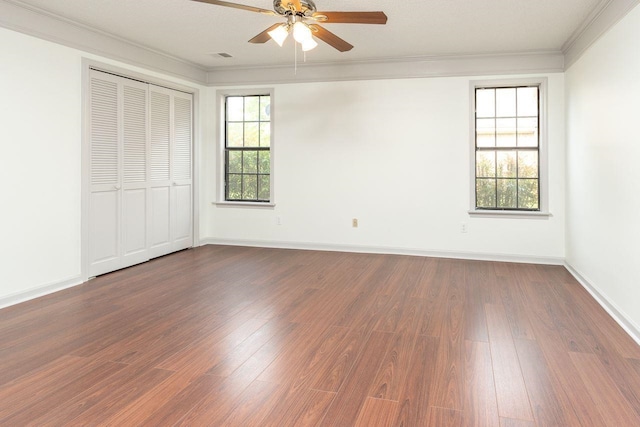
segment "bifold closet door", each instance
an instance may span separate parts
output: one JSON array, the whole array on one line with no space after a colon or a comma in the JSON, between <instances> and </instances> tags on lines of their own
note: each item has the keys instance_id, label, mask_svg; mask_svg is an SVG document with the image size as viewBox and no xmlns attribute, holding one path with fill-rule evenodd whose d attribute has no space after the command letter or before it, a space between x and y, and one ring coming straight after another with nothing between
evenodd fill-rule
<instances>
[{"instance_id":1,"label":"bifold closet door","mask_svg":"<svg viewBox=\"0 0 640 427\"><path fill-rule=\"evenodd\" d=\"M158 86L150 85L150 193L151 206L150 247L150 257L156 257L192 246L193 239L192 156L192 95Z\"/></svg>"},{"instance_id":2,"label":"bifold closet door","mask_svg":"<svg viewBox=\"0 0 640 427\"><path fill-rule=\"evenodd\" d=\"M89 175L90 185L89 206L89 275L94 276L149 260L148 237L149 198L148 193L148 121L147 117L148 103L148 85L143 83L92 70L90 74Z\"/></svg>"}]
</instances>

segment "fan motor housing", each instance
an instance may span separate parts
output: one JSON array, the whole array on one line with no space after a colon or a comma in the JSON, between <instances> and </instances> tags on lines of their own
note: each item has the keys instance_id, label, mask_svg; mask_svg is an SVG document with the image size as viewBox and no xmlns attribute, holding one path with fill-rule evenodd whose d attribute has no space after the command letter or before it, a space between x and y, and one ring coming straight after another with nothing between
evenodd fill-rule
<instances>
[{"instance_id":1,"label":"fan motor housing","mask_svg":"<svg viewBox=\"0 0 640 427\"><path fill-rule=\"evenodd\" d=\"M293 3L289 0L274 0L273 5L275 12L282 16L293 15L300 15L309 16L317 11L316 7L313 1L309 0L300 0L301 7L302 11L297 11Z\"/></svg>"}]
</instances>

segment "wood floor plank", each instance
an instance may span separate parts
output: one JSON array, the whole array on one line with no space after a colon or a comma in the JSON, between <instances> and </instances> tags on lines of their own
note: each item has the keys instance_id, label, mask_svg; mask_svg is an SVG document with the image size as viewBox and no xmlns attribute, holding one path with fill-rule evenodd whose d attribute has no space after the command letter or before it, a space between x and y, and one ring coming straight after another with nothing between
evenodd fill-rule
<instances>
[{"instance_id":1,"label":"wood floor plank","mask_svg":"<svg viewBox=\"0 0 640 427\"><path fill-rule=\"evenodd\" d=\"M430 280L425 301L425 306L421 324L419 330L421 334L440 338L443 325L443 321L446 307L446 301L448 290L448 281L450 276L451 266L451 261L446 259L440 259L435 262L433 275Z\"/></svg>"},{"instance_id":2,"label":"wood floor plank","mask_svg":"<svg viewBox=\"0 0 640 427\"><path fill-rule=\"evenodd\" d=\"M449 425L510 427L640 425L640 348L563 267L377 254L365 254L209 245L177 253L93 279L86 284L0 310L0 425L106 425L248 425L283 426L354 425L435 426Z\"/></svg>"},{"instance_id":3,"label":"wood floor plank","mask_svg":"<svg viewBox=\"0 0 640 427\"><path fill-rule=\"evenodd\" d=\"M487 304L485 308L486 312L495 383L499 414L502 417L533 421L529 399L507 317L504 308L499 304Z\"/></svg>"},{"instance_id":4,"label":"wood floor plank","mask_svg":"<svg viewBox=\"0 0 640 427\"><path fill-rule=\"evenodd\" d=\"M290 334L297 324L279 318L275 318L270 320L239 344L221 353L219 359L206 373L210 375L225 377L230 375L269 342L276 342Z\"/></svg>"},{"instance_id":5,"label":"wood floor plank","mask_svg":"<svg viewBox=\"0 0 640 427\"><path fill-rule=\"evenodd\" d=\"M491 353L489 344L480 342L466 341L465 364L465 381L463 413L464 425L471 427L494 427L499 425L498 409L495 386L493 376Z\"/></svg>"},{"instance_id":6,"label":"wood floor plank","mask_svg":"<svg viewBox=\"0 0 640 427\"><path fill-rule=\"evenodd\" d=\"M579 425L580 421L570 414L566 417L562 410L551 379L553 373L547 364L543 354L537 342L531 340L519 339L514 342L516 342L516 348L533 412L534 418L537 424L542 426L551 425Z\"/></svg>"},{"instance_id":7,"label":"wood floor plank","mask_svg":"<svg viewBox=\"0 0 640 427\"><path fill-rule=\"evenodd\" d=\"M463 419L462 412L452 409L430 406L427 413L427 421L425 426L438 427L463 427Z\"/></svg>"},{"instance_id":8,"label":"wood floor plank","mask_svg":"<svg viewBox=\"0 0 640 427\"><path fill-rule=\"evenodd\" d=\"M604 421L599 413L570 357L565 339L552 323L545 318L543 306L547 297L537 297L531 292L531 288L526 288L523 293L528 294L530 303L526 308L529 318L539 320L531 323L536 338L536 342L541 350L550 372L549 380L551 381L555 395L562 410L563 416L569 425L591 426L595 427L605 425ZM537 317L541 313L541 318Z\"/></svg>"},{"instance_id":9,"label":"wood floor plank","mask_svg":"<svg viewBox=\"0 0 640 427\"><path fill-rule=\"evenodd\" d=\"M265 405L278 389L278 384L256 380L250 384L236 400L235 405L229 408L227 414L220 423L210 420L215 425L231 427L238 426L255 426L264 425L263 421L268 414L270 409L269 405Z\"/></svg>"},{"instance_id":10,"label":"wood floor plank","mask_svg":"<svg viewBox=\"0 0 640 427\"><path fill-rule=\"evenodd\" d=\"M123 425L149 426L166 425L173 425L179 421L194 407L210 393L216 390L223 380L222 378L204 375L197 378L187 375L175 374L137 400L131 403L107 420L105 424L116 426Z\"/></svg>"},{"instance_id":11,"label":"wood floor plank","mask_svg":"<svg viewBox=\"0 0 640 427\"><path fill-rule=\"evenodd\" d=\"M209 334L203 333L201 338L184 347L156 365L159 368L174 371L184 371L188 369L196 376L205 373L223 357L224 350L228 348L234 348L244 341L250 336L258 330L266 323L266 319L251 318L244 322L240 319L233 318L231 321L218 321L222 326L216 329Z\"/></svg>"},{"instance_id":12,"label":"wood floor plank","mask_svg":"<svg viewBox=\"0 0 640 427\"><path fill-rule=\"evenodd\" d=\"M81 377L96 366L96 361L91 359L72 356L63 356L58 359L53 361L14 381L4 385L0 390L0 420L12 412L16 412L33 403L29 398L34 396L40 399L44 399L47 395L51 394L57 385L63 386L74 377Z\"/></svg>"},{"instance_id":13,"label":"wood floor plank","mask_svg":"<svg viewBox=\"0 0 640 427\"><path fill-rule=\"evenodd\" d=\"M273 397L270 402L266 403L265 407L269 408L269 412L263 423L264 427L299 426L317 426L324 416L327 409L335 397L336 393L296 387L293 386L282 393L274 393Z\"/></svg>"},{"instance_id":14,"label":"wood floor plank","mask_svg":"<svg viewBox=\"0 0 640 427\"><path fill-rule=\"evenodd\" d=\"M401 394L401 399L399 402L398 413L393 426L420 426L425 425L427 418L427 411L428 407L426 403L430 401L430 395L431 383L433 379L439 339L434 337L423 336L419 336L414 347L410 368L411 375L408 376L404 389Z\"/></svg>"},{"instance_id":15,"label":"wood floor plank","mask_svg":"<svg viewBox=\"0 0 640 427\"><path fill-rule=\"evenodd\" d=\"M532 421L528 421L501 417L500 420L500 427L536 427L535 423Z\"/></svg>"},{"instance_id":16,"label":"wood floor plank","mask_svg":"<svg viewBox=\"0 0 640 427\"><path fill-rule=\"evenodd\" d=\"M328 325L309 323L296 325L295 331L289 336L287 341L280 341L280 352L274 360L261 374L257 379L261 381L282 384L290 384L298 378L300 372L306 365L306 360L313 351L320 345L319 338L325 335Z\"/></svg>"},{"instance_id":17,"label":"wood floor plank","mask_svg":"<svg viewBox=\"0 0 640 427\"><path fill-rule=\"evenodd\" d=\"M354 425L356 427L391 427L395 421L398 408L398 402L396 401L381 399L377 399L369 397L366 400L362 408Z\"/></svg>"},{"instance_id":18,"label":"wood floor plank","mask_svg":"<svg viewBox=\"0 0 640 427\"><path fill-rule=\"evenodd\" d=\"M366 344L369 337L370 333L363 328L357 328L355 329L346 329L348 332L336 345L332 352L328 353L326 359L318 365L310 382L311 388L318 390L330 392L337 392L344 382L362 349Z\"/></svg>"},{"instance_id":19,"label":"wood floor plank","mask_svg":"<svg viewBox=\"0 0 640 427\"><path fill-rule=\"evenodd\" d=\"M128 366L99 382L84 392L77 395L63 404L48 412L43 416L33 420L33 425L63 425L71 423L78 425L87 425L100 418L107 418L115 414L131 401L136 399L164 381L174 373L157 369L150 369L140 366Z\"/></svg>"},{"instance_id":20,"label":"wood floor plank","mask_svg":"<svg viewBox=\"0 0 640 427\"><path fill-rule=\"evenodd\" d=\"M411 374L410 367L413 350L417 336L415 333L406 332L405 334L397 333L393 335L392 341L384 356L378 372L377 372L367 395L373 398L380 399L398 401L404 388L407 376Z\"/></svg>"},{"instance_id":21,"label":"wood floor plank","mask_svg":"<svg viewBox=\"0 0 640 427\"><path fill-rule=\"evenodd\" d=\"M526 301L523 296L518 287L514 285L513 280L509 280L501 277L498 281L500 289L501 301L506 313L512 335L514 339L524 339L535 340L535 335L531 326L530 321L525 309Z\"/></svg>"},{"instance_id":22,"label":"wood floor plank","mask_svg":"<svg viewBox=\"0 0 640 427\"><path fill-rule=\"evenodd\" d=\"M448 279L449 283L442 319L442 336L439 341L438 351L430 395L430 405L435 407L453 409L459 411L463 410L464 368L465 363L464 316L464 309L465 305L464 298L465 293L463 287L465 282L464 275L464 269L456 268L459 262L451 261L451 271Z\"/></svg>"},{"instance_id":23,"label":"wood floor plank","mask_svg":"<svg viewBox=\"0 0 640 427\"><path fill-rule=\"evenodd\" d=\"M74 399L94 384L103 382L124 368L125 365L108 362L92 360L83 360L81 365L74 363L61 363L64 368L61 372L55 372L51 369L44 370L31 377L35 382L20 381L12 387L8 387L0 399L0 425L22 425L30 421L35 415L48 413Z\"/></svg>"},{"instance_id":24,"label":"wood floor plank","mask_svg":"<svg viewBox=\"0 0 640 427\"><path fill-rule=\"evenodd\" d=\"M259 354L255 354L246 362L227 377L213 377L213 387L204 394L204 398L199 399L187 413L174 425L179 426L214 425L220 425L238 403L241 395L256 379L260 373L271 361L275 357L273 348L266 348ZM145 422L148 427L162 425L161 418L153 418Z\"/></svg>"},{"instance_id":25,"label":"wood floor plank","mask_svg":"<svg viewBox=\"0 0 640 427\"><path fill-rule=\"evenodd\" d=\"M386 352L394 335L373 331L362 350L358 355L353 367L338 391L321 424L328 426L343 425L353 425L356 421L361 407L365 401L375 375L378 371L383 360L382 357Z\"/></svg>"},{"instance_id":26,"label":"wood floor plank","mask_svg":"<svg viewBox=\"0 0 640 427\"><path fill-rule=\"evenodd\" d=\"M578 371L580 376L603 419L606 425L617 426L633 426L640 425L640 418L629 403L624 397L612 379L604 371L599 359L596 355L580 353L571 353L571 358Z\"/></svg>"}]
</instances>

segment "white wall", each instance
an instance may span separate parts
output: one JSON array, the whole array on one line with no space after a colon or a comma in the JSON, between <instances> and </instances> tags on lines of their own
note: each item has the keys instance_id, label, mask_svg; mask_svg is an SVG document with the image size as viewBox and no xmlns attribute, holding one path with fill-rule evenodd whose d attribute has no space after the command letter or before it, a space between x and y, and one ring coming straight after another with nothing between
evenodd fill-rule
<instances>
[{"instance_id":1,"label":"white wall","mask_svg":"<svg viewBox=\"0 0 640 427\"><path fill-rule=\"evenodd\" d=\"M81 59L73 50L0 28L0 138L2 149L0 160L0 180L6 185L2 193L0 263L0 297L14 294L36 287L73 279L80 274L80 217Z\"/></svg>"},{"instance_id":2,"label":"white wall","mask_svg":"<svg viewBox=\"0 0 640 427\"><path fill-rule=\"evenodd\" d=\"M619 23L590 48L566 73L567 105L567 262L610 306L636 334L640 331L640 223L638 219L640 208L640 7L636 7Z\"/></svg>"},{"instance_id":3,"label":"white wall","mask_svg":"<svg viewBox=\"0 0 640 427\"><path fill-rule=\"evenodd\" d=\"M82 58L90 58L181 84L189 84L154 72L130 66L5 29L0 27L0 180L6 186L1 194L0 223L0 306L49 290L80 282L81 266L81 152L82 130ZM199 112L206 115L204 105Z\"/></svg>"},{"instance_id":4,"label":"white wall","mask_svg":"<svg viewBox=\"0 0 640 427\"><path fill-rule=\"evenodd\" d=\"M470 188L469 81L477 78L458 77L293 84L276 85L274 98L275 142L275 209L234 208L211 205L209 230L211 241L260 244L279 246L374 250L394 252L434 253L482 258L562 260L564 255L564 75L550 73L548 101L549 109L550 209L553 215L550 219L469 218ZM209 103L215 104L215 88L209 91ZM359 229L351 228L351 218L359 218ZM461 223L468 223L468 233L461 233ZM213 174L209 179L210 188L215 189ZM276 217L280 217L282 224L276 226ZM208 195L214 202L215 191ZM212 158L209 168L216 166Z\"/></svg>"}]
</instances>

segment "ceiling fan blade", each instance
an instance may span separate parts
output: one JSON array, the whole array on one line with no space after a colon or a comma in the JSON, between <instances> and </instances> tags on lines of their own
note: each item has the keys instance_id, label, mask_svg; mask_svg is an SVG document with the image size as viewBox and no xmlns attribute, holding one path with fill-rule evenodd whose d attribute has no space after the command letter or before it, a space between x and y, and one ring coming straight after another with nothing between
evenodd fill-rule
<instances>
[{"instance_id":1,"label":"ceiling fan blade","mask_svg":"<svg viewBox=\"0 0 640 427\"><path fill-rule=\"evenodd\" d=\"M313 35L341 52L350 51L354 46L337 36L331 32L318 25L310 25L313 31Z\"/></svg>"},{"instance_id":2,"label":"ceiling fan blade","mask_svg":"<svg viewBox=\"0 0 640 427\"><path fill-rule=\"evenodd\" d=\"M281 23L278 23L271 26L248 41L251 43L255 43L258 44L267 42L271 39L270 35L267 33L282 25Z\"/></svg>"},{"instance_id":3,"label":"ceiling fan blade","mask_svg":"<svg viewBox=\"0 0 640 427\"><path fill-rule=\"evenodd\" d=\"M191 0L209 4L222 6L244 10L270 15L277 15L273 10L269 10L255 7L246 5L228 2L224 1L212 0Z\"/></svg>"},{"instance_id":4,"label":"ceiling fan blade","mask_svg":"<svg viewBox=\"0 0 640 427\"><path fill-rule=\"evenodd\" d=\"M369 24L386 24L387 20L387 16L382 11L376 11L374 12L317 12L312 15L312 18L314 18L321 22L330 23L346 23ZM321 18L326 16L326 19Z\"/></svg>"}]
</instances>

